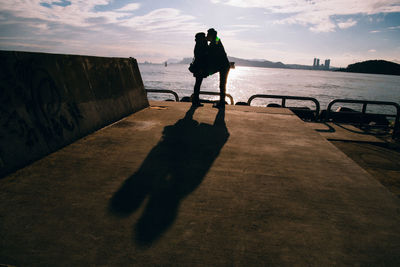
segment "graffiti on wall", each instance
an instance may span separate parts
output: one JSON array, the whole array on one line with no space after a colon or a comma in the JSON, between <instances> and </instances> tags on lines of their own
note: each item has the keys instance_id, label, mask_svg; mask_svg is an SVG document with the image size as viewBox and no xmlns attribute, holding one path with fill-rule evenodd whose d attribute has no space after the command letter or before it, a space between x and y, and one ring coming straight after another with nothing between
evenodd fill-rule
<instances>
[{"instance_id":1,"label":"graffiti on wall","mask_svg":"<svg viewBox=\"0 0 400 267\"><path fill-rule=\"evenodd\" d=\"M29 57L22 57L6 55L1 60L6 64L2 64L0 78L0 126L4 130L0 131L0 135L5 135L10 134L25 142L26 146L31 147L39 141L40 134L47 143L65 138L66 131L72 132L78 130L80 121L83 117L76 103L63 100L62 92L67 88L60 88L51 74L37 58ZM6 136L0 136L1 139Z\"/></svg>"}]
</instances>

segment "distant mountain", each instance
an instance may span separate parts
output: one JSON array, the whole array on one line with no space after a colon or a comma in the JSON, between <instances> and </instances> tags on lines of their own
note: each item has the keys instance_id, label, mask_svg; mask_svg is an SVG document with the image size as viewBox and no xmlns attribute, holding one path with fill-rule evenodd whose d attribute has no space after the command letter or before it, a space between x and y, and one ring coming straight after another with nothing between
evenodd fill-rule
<instances>
[{"instance_id":1,"label":"distant mountain","mask_svg":"<svg viewBox=\"0 0 400 267\"><path fill-rule=\"evenodd\" d=\"M312 70L314 69L313 66L304 65L296 64L286 64L286 66L287 66L291 69L299 69Z\"/></svg>"},{"instance_id":2,"label":"distant mountain","mask_svg":"<svg viewBox=\"0 0 400 267\"><path fill-rule=\"evenodd\" d=\"M353 64L348 65L348 67L344 69L340 69L339 71L350 72L364 73L377 74L399 75L400 75L400 64L383 60L370 60L368 61L360 62Z\"/></svg>"},{"instance_id":3,"label":"distant mountain","mask_svg":"<svg viewBox=\"0 0 400 267\"><path fill-rule=\"evenodd\" d=\"M248 66L255 67L274 68L290 68L281 62L273 62L265 60L250 60L233 57L228 57L229 61L234 62L236 66Z\"/></svg>"},{"instance_id":4,"label":"distant mountain","mask_svg":"<svg viewBox=\"0 0 400 267\"><path fill-rule=\"evenodd\" d=\"M245 59L234 57L228 56L229 61L234 62L235 62L235 66L248 66L253 67L274 68L296 69L312 70L316 68L312 68L314 67L309 65L291 64L285 64L281 62L274 62L262 59ZM178 64L189 64L192 62L193 58L191 57L187 57L178 62ZM332 67L331 66L329 70L335 70L338 68Z\"/></svg>"},{"instance_id":5,"label":"distant mountain","mask_svg":"<svg viewBox=\"0 0 400 267\"><path fill-rule=\"evenodd\" d=\"M233 57L228 56L229 61L234 62L236 66L248 66L255 67L274 68L290 68L281 62L273 62L265 60L250 60ZM183 64L189 64L192 62L193 58L184 58L178 63Z\"/></svg>"},{"instance_id":6,"label":"distant mountain","mask_svg":"<svg viewBox=\"0 0 400 267\"><path fill-rule=\"evenodd\" d=\"M173 58L171 58L166 61L168 64L175 64L180 63L181 60L179 59Z\"/></svg>"},{"instance_id":7,"label":"distant mountain","mask_svg":"<svg viewBox=\"0 0 400 267\"><path fill-rule=\"evenodd\" d=\"M193 58L184 58L177 64L190 64L192 62Z\"/></svg>"}]
</instances>

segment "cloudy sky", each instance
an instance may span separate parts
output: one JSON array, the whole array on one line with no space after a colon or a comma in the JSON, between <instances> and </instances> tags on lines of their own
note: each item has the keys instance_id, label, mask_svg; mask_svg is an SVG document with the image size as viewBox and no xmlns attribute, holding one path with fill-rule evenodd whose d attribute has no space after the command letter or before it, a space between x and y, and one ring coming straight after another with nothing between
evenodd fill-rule
<instances>
[{"instance_id":1,"label":"cloudy sky","mask_svg":"<svg viewBox=\"0 0 400 267\"><path fill-rule=\"evenodd\" d=\"M0 0L0 49L103 56L134 57L141 61L161 62L173 58L192 57L195 33L214 27L222 40L228 55L250 59L264 59L286 63L294 63L312 65L314 56L323 59L330 58L333 66L346 66L357 61L372 59L384 59L400 63L400 0L199 0L137 1L127 0Z\"/></svg>"}]
</instances>

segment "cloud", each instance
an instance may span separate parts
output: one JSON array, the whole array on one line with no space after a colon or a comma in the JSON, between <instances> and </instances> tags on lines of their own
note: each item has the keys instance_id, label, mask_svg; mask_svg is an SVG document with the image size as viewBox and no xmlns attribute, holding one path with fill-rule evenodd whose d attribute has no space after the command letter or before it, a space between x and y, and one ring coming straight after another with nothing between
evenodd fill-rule
<instances>
[{"instance_id":1,"label":"cloud","mask_svg":"<svg viewBox=\"0 0 400 267\"><path fill-rule=\"evenodd\" d=\"M172 32L177 33L182 32L191 33L195 32L199 28L203 28L199 24L195 22L195 17L187 15L182 14L180 10L171 8L161 8L163 9L158 9L151 12L142 16L136 16L125 20L120 22L120 26L121 25L134 28L139 31L156 32L161 32L165 33Z\"/></svg>"},{"instance_id":2,"label":"cloud","mask_svg":"<svg viewBox=\"0 0 400 267\"><path fill-rule=\"evenodd\" d=\"M249 29L260 28L260 25L244 24L235 24L233 25L229 25L229 27L238 28L247 28Z\"/></svg>"},{"instance_id":3,"label":"cloud","mask_svg":"<svg viewBox=\"0 0 400 267\"><path fill-rule=\"evenodd\" d=\"M399 30L400 28L400 26L390 26L392 27L388 27L382 30L373 30L369 32L371 33L377 33L391 31Z\"/></svg>"},{"instance_id":4,"label":"cloud","mask_svg":"<svg viewBox=\"0 0 400 267\"><path fill-rule=\"evenodd\" d=\"M268 1L260 0L210 0L215 4L222 4L244 8L261 8L265 9L267 13L280 14L284 14L289 17L274 22L281 24L297 24L309 27L310 30L316 32L327 32L334 31L338 26L341 30L353 26L358 22L352 20L335 24L334 17L341 16L348 16L360 14L370 15L382 13L389 13L400 12L400 4L398 0L362 0L357 1L339 0L272 0Z\"/></svg>"},{"instance_id":5,"label":"cloud","mask_svg":"<svg viewBox=\"0 0 400 267\"><path fill-rule=\"evenodd\" d=\"M400 29L400 26L391 26L393 27L388 27L389 30L395 30Z\"/></svg>"},{"instance_id":6,"label":"cloud","mask_svg":"<svg viewBox=\"0 0 400 267\"><path fill-rule=\"evenodd\" d=\"M46 24L51 25L62 25L62 27L72 27L95 30L103 28L109 25L119 26L136 31L177 31L175 32L189 31L204 26L194 22L196 17L183 14L180 10L172 8L165 8L157 9L143 15L135 16L135 12L140 9L141 4L137 3L129 3L122 7L115 9L108 8L108 11L98 11L98 7L110 6L113 0L84 0L70 1L62 0L58 3L53 0L30 0L32 1L20 0L11 1L5 0L0 0L0 4L2 8L2 13L11 14L15 23L29 23L31 27L39 21L44 29Z\"/></svg>"},{"instance_id":7,"label":"cloud","mask_svg":"<svg viewBox=\"0 0 400 267\"><path fill-rule=\"evenodd\" d=\"M146 13L141 10L142 5L133 1L127 3L123 6L115 7L114 0L78 0L74 1L56 0L0 0L0 33L0 49L12 49L58 53L65 53L107 56L132 56L147 55L149 60L162 60L160 55L166 51L171 56L178 54L192 54L194 33L207 27L197 22L196 18L174 8L163 8L152 10Z\"/></svg>"},{"instance_id":8,"label":"cloud","mask_svg":"<svg viewBox=\"0 0 400 267\"><path fill-rule=\"evenodd\" d=\"M115 11L120 12L129 12L134 11L140 8L140 4L138 3L133 3L129 4L121 8L117 9L113 10Z\"/></svg>"},{"instance_id":9,"label":"cloud","mask_svg":"<svg viewBox=\"0 0 400 267\"><path fill-rule=\"evenodd\" d=\"M377 51L375 49L371 49L367 51L370 53L375 53Z\"/></svg>"},{"instance_id":10,"label":"cloud","mask_svg":"<svg viewBox=\"0 0 400 267\"><path fill-rule=\"evenodd\" d=\"M128 27L140 31L175 31L179 32L191 30L201 25L194 22L195 17L183 14L180 10L172 8L163 8L154 10L144 15L139 16L135 16L134 12L141 8L140 3L130 3L117 9L110 9L106 11L96 11L96 7L101 6L106 6L113 2L112 0L82 0L70 2L66 1L56 2L49 0L33 0L29 1L19 0L14 1L0 0L2 11L11 13L14 17L19 18L35 20L40 20L46 23L57 23L57 24L83 28L111 24L118 26ZM62 6L60 3L66 3Z\"/></svg>"},{"instance_id":11,"label":"cloud","mask_svg":"<svg viewBox=\"0 0 400 267\"><path fill-rule=\"evenodd\" d=\"M121 12L108 11L104 12L96 12L94 7L101 5L107 5L112 1L104 0L92 0L68 2L62 2L67 4L65 5L60 5L55 2L46 0L30 0L32 1L17 0L13 1L1 0L2 12L8 12L19 18L32 19L37 19L49 22L58 23L80 27L90 26L92 21L100 21L109 23L113 23L117 22L121 16ZM131 14L127 12L126 14Z\"/></svg>"},{"instance_id":12,"label":"cloud","mask_svg":"<svg viewBox=\"0 0 400 267\"><path fill-rule=\"evenodd\" d=\"M341 29L345 29L355 26L357 23L357 21L355 21L352 19L348 19L347 21L343 22L341 22L337 23L338 27Z\"/></svg>"}]
</instances>

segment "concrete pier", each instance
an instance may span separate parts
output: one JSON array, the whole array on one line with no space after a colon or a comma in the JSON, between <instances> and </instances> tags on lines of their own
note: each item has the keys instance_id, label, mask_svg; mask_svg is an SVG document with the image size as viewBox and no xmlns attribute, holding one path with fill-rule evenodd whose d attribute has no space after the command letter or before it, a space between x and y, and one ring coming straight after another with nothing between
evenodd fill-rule
<instances>
[{"instance_id":1,"label":"concrete pier","mask_svg":"<svg viewBox=\"0 0 400 267\"><path fill-rule=\"evenodd\" d=\"M188 103L151 102L151 106L92 134L0 180L0 264L20 266L145 266L163 265L184 266L281 266L362 265L395 266L400 264L400 201L361 167L287 109L228 106L225 112L220 112L209 105L193 110Z\"/></svg>"},{"instance_id":2,"label":"concrete pier","mask_svg":"<svg viewBox=\"0 0 400 267\"><path fill-rule=\"evenodd\" d=\"M132 58L111 58L87 56L40 53L9 51L0 51L0 178L75 141L80 138L141 109L149 105L136 60Z\"/></svg>"}]
</instances>

